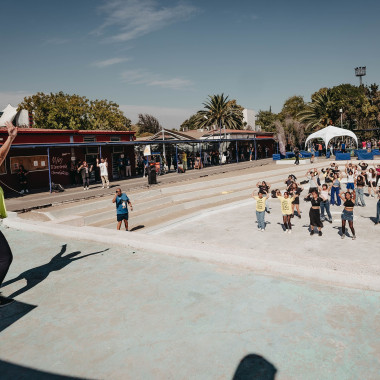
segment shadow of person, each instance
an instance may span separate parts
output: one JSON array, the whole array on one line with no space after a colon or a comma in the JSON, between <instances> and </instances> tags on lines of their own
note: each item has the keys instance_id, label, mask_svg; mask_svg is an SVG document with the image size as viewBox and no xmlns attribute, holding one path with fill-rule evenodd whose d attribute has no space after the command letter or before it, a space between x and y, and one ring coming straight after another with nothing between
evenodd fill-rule
<instances>
[{"instance_id":1,"label":"shadow of person","mask_svg":"<svg viewBox=\"0 0 380 380\"><path fill-rule=\"evenodd\" d=\"M43 281L49 276L51 272L58 271L64 268L72 262L78 260L107 251L109 248L101 251L95 252L81 256L77 257L82 251L76 251L69 254L63 256L67 249L67 244L63 244L60 252L52 258L50 262L34 268L28 270L22 273L15 278L7 281L3 283L2 287L4 287L23 279L26 279L27 284L7 297L11 298L15 297L33 288L37 285Z\"/></svg>"},{"instance_id":2,"label":"shadow of person","mask_svg":"<svg viewBox=\"0 0 380 380\"><path fill-rule=\"evenodd\" d=\"M233 380L274 380L277 371L276 367L261 356L256 354L249 354L242 359L239 364L237 368L233 377Z\"/></svg>"}]
</instances>

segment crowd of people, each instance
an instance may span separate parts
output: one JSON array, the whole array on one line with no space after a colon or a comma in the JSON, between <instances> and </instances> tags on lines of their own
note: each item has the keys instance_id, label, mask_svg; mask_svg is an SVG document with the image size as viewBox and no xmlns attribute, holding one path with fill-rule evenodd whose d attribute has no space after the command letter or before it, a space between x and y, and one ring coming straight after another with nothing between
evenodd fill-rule
<instances>
[{"instance_id":1,"label":"crowd of people","mask_svg":"<svg viewBox=\"0 0 380 380\"><path fill-rule=\"evenodd\" d=\"M370 167L366 162L361 162L357 165L347 162L342 171L334 162L320 171L315 168L308 170L306 174L306 180L298 183L296 177L292 174L284 181L286 188L283 190L277 189L270 191L271 185L265 181L258 182L252 196L256 201L256 217L259 231L264 232L266 227L265 218L265 213L270 213L268 206L269 200L276 199L280 201L283 229L284 233L292 233L292 218L296 217L301 218L300 203L300 196L304 189L302 185L308 184L308 191L303 200L310 203L309 217L310 235L317 233L322 237L323 222L333 223L330 206L343 206L341 217L341 238L345 239L347 223L352 233L352 240L356 239L354 224L354 207L366 207L364 189L368 189L368 196L377 198L375 225L380 223L380 186L378 187L380 176L380 165Z\"/></svg>"}]
</instances>

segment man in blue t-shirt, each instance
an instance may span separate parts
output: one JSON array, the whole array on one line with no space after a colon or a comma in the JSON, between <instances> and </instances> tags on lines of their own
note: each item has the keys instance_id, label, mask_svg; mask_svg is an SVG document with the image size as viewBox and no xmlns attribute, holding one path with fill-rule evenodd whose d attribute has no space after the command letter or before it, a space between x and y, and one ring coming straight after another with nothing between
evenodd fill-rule
<instances>
[{"instance_id":1,"label":"man in blue t-shirt","mask_svg":"<svg viewBox=\"0 0 380 380\"><path fill-rule=\"evenodd\" d=\"M112 201L114 203L116 203L117 221L117 230L120 230L123 220L125 225L126 231L128 231L128 209L127 205L131 206L131 211L133 211L133 207L131 202L126 194L122 192L120 188L116 188L116 193Z\"/></svg>"}]
</instances>

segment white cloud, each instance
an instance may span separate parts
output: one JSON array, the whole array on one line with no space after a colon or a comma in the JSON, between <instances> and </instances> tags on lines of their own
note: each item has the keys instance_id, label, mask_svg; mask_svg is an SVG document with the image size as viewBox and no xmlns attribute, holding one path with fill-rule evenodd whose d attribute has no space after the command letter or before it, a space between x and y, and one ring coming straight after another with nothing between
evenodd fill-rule
<instances>
[{"instance_id":1,"label":"white cloud","mask_svg":"<svg viewBox=\"0 0 380 380\"><path fill-rule=\"evenodd\" d=\"M104 4L99 9L100 13L105 14L105 22L93 33L101 35L108 29L112 30L111 35L105 40L113 42L122 42L129 41L163 28L167 25L187 19L193 15L197 9L190 5L179 3L172 7L168 7L160 6L159 2L155 0L105 0Z\"/></svg>"},{"instance_id":2,"label":"white cloud","mask_svg":"<svg viewBox=\"0 0 380 380\"><path fill-rule=\"evenodd\" d=\"M25 91L15 91L11 92L0 92L0 111L4 109L8 104L10 104L15 107L17 107L19 103L23 101L24 97L32 95L32 94Z\"/></svg>"},{"instance_id":3,"label":"white cloud","mask_svg":"<svg viewBox=\"0 0 380 380\"><path fill-rule=\"evenodd\" d=\"M162 78L162 76L142 69L138 69L136 70L127 70L122 73L122 80L127 83L134 84L143 84L149 86L157 86L176 90L181 89L190 88L193 84L193 82L187 79L179 78Z\"/></svg>"},{"instance_id":4,"label":"white cloud","mask_svg":"<svg viewBox=\"0 0 380 380\"><path fill-rule=\"evenodd\" d=\"M129 61L129 58L118 58L114 57L116 58L111 58L106 60L94 62L93 65L99 68L102 68L117 64L124 62Z\"/></svg>"},{"instance_id":5,"label":"white cloud","mask_svg":"<svg viewBox=\"0 0 380 380\"><path fill-rule=\"evenodd\" d=\"M150 114L157 118L162 125L166 128L170 129L175 128L179 129L180 125L193 114L197 111L195 109L177 108L162 107L145 105L120 105L120 109L124 112L126 116L132 120L132 123L137 123L138 119L138 114Z\"/></svg>"}]
</instances>

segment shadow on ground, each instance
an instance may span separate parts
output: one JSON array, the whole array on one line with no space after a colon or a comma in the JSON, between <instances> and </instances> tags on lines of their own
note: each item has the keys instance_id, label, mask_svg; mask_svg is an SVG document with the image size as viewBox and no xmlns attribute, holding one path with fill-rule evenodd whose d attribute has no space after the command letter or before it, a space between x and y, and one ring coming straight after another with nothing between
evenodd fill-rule
<instances>
[{"instance_id":1,"label":"shadow on ground","mask_svg":"<svg viewBox=\"0 0 380 380\"><path fill-rule=\"evenodd\" d=\"M18 281L25 279L27 283L25 286L11 294L7 297L12 298L18 296L23 293L33 288L37 285L43 281L49 276L51 272L58 271L64 268L72 262L78 260L107 251L109 248L101 251L95 252L81 256L77 257L82 251L76 251L71 253L64 256L67 248L67 244L63 244L60 252L52 258L50 262L34 268L28 270L22 273L15 278L7 281L3 283L2 288L7 286Z\"/></svg>"},{"instance_id":2,"label":"shadow on ground","mask_svg":"<svg viewBox=\"0 0 380 380\"><path fill-rule=\"evenodd\" d=\"M84 378L72 377L63 375L59 375L47 372L37 370L14 364L1 360L0 361L0 369L1 379L6 380L16 380L14 379L21 380L33 379L44 380L75 380L82 379Z\"/></svg>"},{"instance_id":3,"label":"shadow on ground","mask_svg":"<svg viewBox=\"0 0 380 380\"><path fill-rule=\"evenodd\" d=\"M233 380L274 380L277 371L276 367L261 356L256 354L249 354L242 359L239 364L237 368L233 377Z\"/></svg>"},{"instance_id":4,"label":"shadow on ground","mask_svg":"<svg viewBox=\"0 0 380 380\"><path fill-rule=\"evenodd\" d=\"M16 322L27 314L35 308L38 306L36 306L16 301L8 306L0 309L0 333L11 325ZM3 373L1 369L1 364L0 367L0 377L3 378L2 375Z\"/></svg>"}]
</instances>

